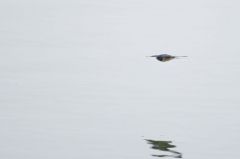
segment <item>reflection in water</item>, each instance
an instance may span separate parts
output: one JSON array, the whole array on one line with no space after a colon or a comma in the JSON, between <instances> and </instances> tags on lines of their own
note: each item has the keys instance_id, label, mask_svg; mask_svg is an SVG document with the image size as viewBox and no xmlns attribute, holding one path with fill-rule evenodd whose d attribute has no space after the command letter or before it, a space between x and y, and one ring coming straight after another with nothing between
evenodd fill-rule
<instances>
[{"instance_id":1,"label":"reflection in water","mask_svg":"<svg viewBox=\"0 0 240 159\"><path fill-rule=\"evenodd\" d=\"M174 148L177 146L170 144L173 142L169 141L161 141L153 140L145 139L148 143L152 145L152 147L150 148L157 150L171 153L171 155L153 155L151 156L158 157L167 157L182 158L182 154L179 152L172 150L170 150L170 148Z\"/></svg>"}]
</instances>

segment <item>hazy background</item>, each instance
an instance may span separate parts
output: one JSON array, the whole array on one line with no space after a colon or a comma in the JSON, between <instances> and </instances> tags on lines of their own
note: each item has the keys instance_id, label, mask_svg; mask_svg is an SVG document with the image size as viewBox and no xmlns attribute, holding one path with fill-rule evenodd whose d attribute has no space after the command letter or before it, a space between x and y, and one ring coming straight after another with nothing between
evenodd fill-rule
<instances>
[{"instance_id":1,"label":"hazy background","mask_svg":"<svg viewBox=\"0 0 240 159\"><path fill-rule=\"evenodd\" d=\"M239 60L240 42L240 2L236 0L101 0L44 0L40 1L26 0L1 0L0 5L0 135L0 158L5 159L105 159L151 159L151 154L159 152L151 150L144 139L165 140L171 140L177 146L176 150L183 153L183 159L214 159L239 158L240 136L240 101L239 97L240 65ZM146 56L164 53L175 55L187 55L189 58L162 63Z\"/></svg>"}]
</instances>

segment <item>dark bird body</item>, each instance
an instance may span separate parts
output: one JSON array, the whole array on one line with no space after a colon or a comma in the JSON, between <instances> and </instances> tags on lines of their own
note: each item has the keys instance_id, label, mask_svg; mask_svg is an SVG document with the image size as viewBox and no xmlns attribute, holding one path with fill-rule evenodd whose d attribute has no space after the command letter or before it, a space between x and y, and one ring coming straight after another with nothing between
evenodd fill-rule
<instances>
[{"instance_id":1,"label":"dark bird body","mask_svg":"<svg viewBox=\"0 0 240 159\"><path fill-rule=\"evenodd\" d=\"M186 56L174 56L166 54L163 54L159 55L154 55L149 57L154 57L158 60L162 62L170 61L170 60L182 57L188 57Z\"/></svg>"}]
</instances>

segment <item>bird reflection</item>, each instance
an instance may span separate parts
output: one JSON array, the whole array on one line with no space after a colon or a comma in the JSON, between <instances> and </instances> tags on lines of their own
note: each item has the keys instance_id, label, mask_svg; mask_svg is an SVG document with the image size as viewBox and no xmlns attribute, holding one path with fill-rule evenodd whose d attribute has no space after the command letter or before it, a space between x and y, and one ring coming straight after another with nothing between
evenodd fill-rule
<instances>
[{"instance_id":1,"label":"bird reflection","mask_svg":"<svg viewBox=\"0 0 240 159\"><path fill-rule=\"evenodd\" d=\"M170 148L174 148L177 146L170 144L173 142L169 141L161 141L153 140L145 139L148 143L149 144L153 145L151 147L151 148L157 150L172 153L169 155L155 155L155 154L151 156L158 157L169 157L178 158L182 158L182 154L181 153L170 149Z\"/></svg>"}]
</instances>

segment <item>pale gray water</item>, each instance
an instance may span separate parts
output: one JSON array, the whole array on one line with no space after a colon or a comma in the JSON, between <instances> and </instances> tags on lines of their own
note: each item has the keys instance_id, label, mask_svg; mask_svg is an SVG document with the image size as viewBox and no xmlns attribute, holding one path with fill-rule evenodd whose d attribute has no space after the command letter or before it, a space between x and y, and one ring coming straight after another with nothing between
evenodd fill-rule
<instances>
[{"instance_id":1,"label":"pale gray water","mask_svg":"<svg viewBox=\"0 0 240 159\"><path fill-rule=\"evenodd\" d=\"M240 2L233 0L226 1L220 0L201 0L196 1L184 0L149 0L78 0L66 0L21 1L9 0L0 2L0 54L0 128L0 159L91 159L95 158L110 159L151 159L153 154L162 155L166 153L151 149L144 139L171 141L177 146L174 150L182 153L184 159L214 159L239 158L240 136L239 96L240 50L240 25L239 16ZM159 53L166 53L174 55L188 55L187 59L176 60L165 63L144 57Z\"/></svg>"}]
</instances>

